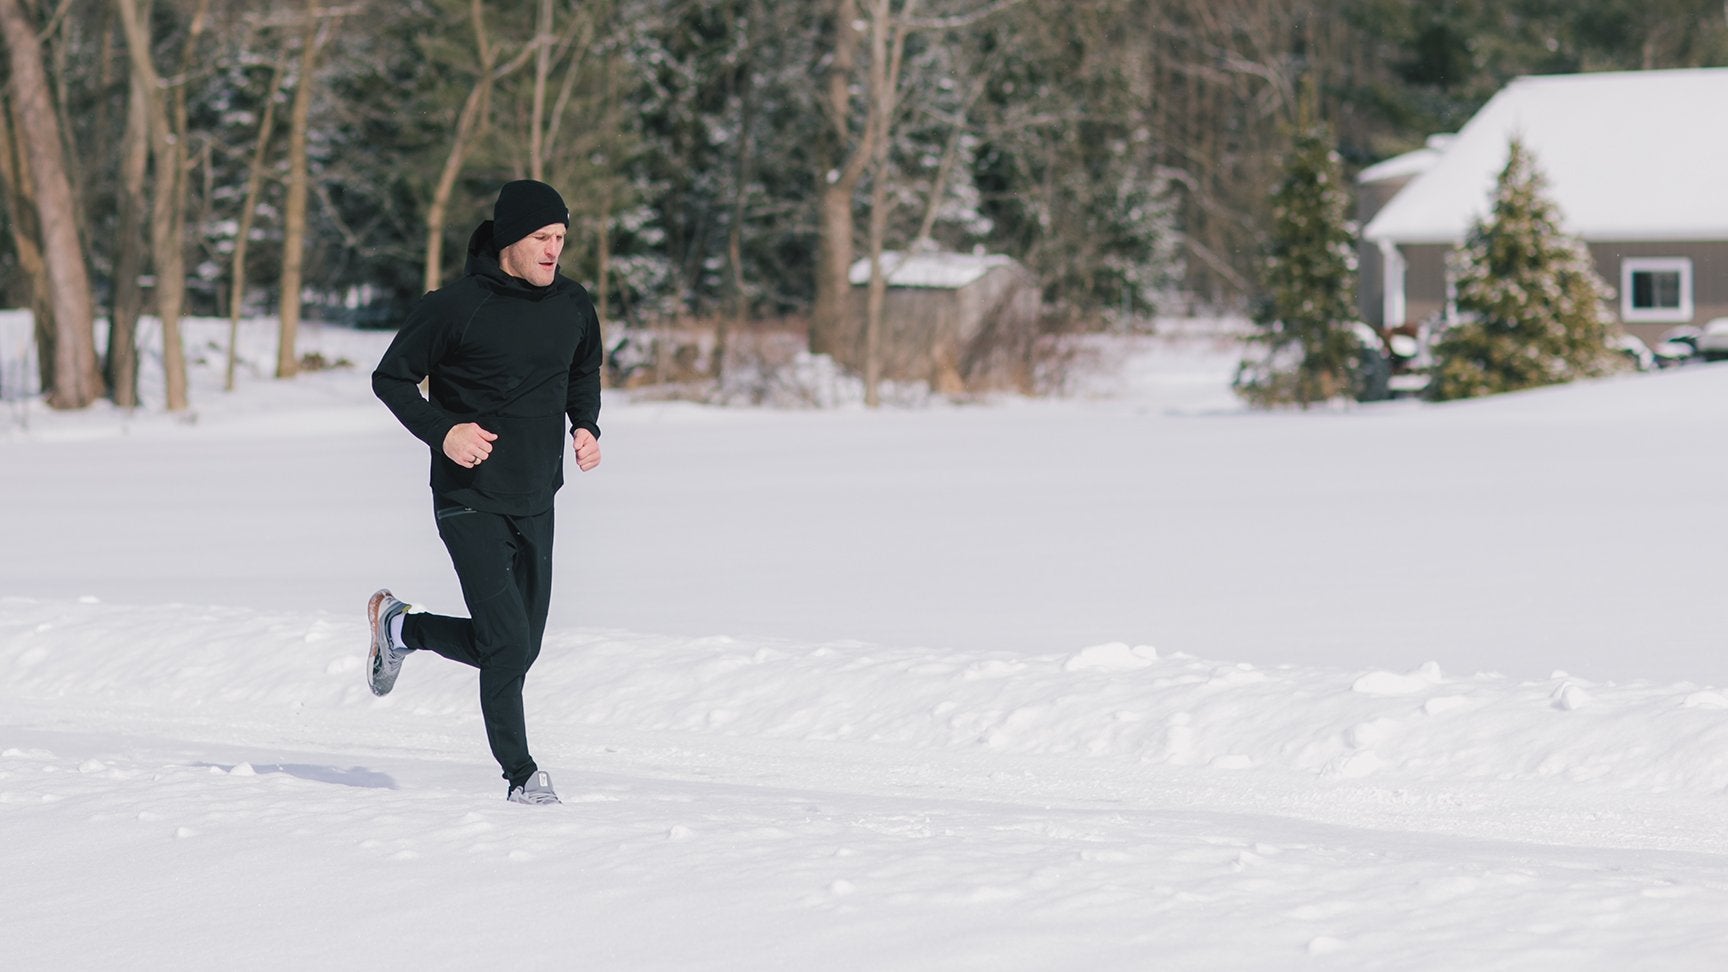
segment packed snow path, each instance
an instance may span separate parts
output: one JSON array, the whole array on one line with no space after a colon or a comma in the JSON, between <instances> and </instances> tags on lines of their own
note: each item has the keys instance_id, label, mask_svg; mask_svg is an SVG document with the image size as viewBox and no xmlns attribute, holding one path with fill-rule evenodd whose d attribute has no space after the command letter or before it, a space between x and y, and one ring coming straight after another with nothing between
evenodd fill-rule
<instances>
[{"instance_id":1,"label":"packed snow path","mask_svg":"<svg viewBox=\"0 0 1728 972\"><path fill-rule=\"evenodd\" d=\"M1322 959L1339 968L1712 968L1728 960L1728 835L1720 826L1728 753L1722 696L1594 687L1593 711L1567 711L1549 686L1475 677L1222 666L1118 644L1036 659L558 633L530 684L538 746L566 801L556 809L508 806L482 747L469 674L438 659L410 658L397 694L374 701L361 683L359 618L0 601L0 666L10 673L0 733L0 812L8 834L6 907L18 968L155 964L194 968L488 964L505 936L530 967L942 969L1291 968ZM110 645L100 665L62 657L90 643Z\"/></svg>"}]
</instances>

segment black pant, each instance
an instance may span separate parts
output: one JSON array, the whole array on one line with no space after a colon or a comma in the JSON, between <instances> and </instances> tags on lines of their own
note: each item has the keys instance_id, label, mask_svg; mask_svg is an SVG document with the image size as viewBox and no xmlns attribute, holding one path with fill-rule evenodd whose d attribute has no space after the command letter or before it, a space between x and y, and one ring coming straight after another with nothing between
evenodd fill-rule
<instances>
[{"instance_id":1,"label":"black pant","mask_svg":"<svg viewBox=\"0 0 1728 972\"><path fill-rule=\"evenodd\" d=\"M538 770L527 746L522 691L527 672L539 654L550 603L553 533L553 511L527 516L495 514L441 504L436 507L437 527L455 568L471 619L412 612L404 616L403 639L407 646L427 650L479 669L481 712L492 753L512 787L521 785Z\"/></svg>"}]
</instances>

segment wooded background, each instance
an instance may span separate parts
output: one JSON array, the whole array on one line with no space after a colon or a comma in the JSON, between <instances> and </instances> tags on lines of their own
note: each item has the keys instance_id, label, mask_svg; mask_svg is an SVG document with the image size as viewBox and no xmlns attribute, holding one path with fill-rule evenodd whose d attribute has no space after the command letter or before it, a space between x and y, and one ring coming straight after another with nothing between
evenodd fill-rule
<instances>
[{"instance_id":1,"label":"wooded background","mask_svg":"<svg viewBox=\"0 0 1728 972\"><path fill-rule=\"evenodd\" d=\"M875 250L928 245L1011 254L1031 269L1056 315L1092 327L1126 327L1154 312L1245 306L1262 286L1269 201L1300 113L1326 123L1350 172L1457 127L1508 79L1525 74L1728 64L1728 6L1720 0L302 0L0 0L6 99L0 118L0 305L36 309L44 384L55 404L74 408L104 394L130 401L139 315L159 315L165 347L182 313L280 315L286 348L277 373L294 373L293 330L302 314L390 327L410 300L459 272L467 238L504 180L529 176L557 185L573 210L566 271L590 286L612 330L681 317L727 326L770 317L807 321L811 351L824 351L847 307L846 266ZM111 318L117 339L93 357L92 319ZM1636 119L1602 119L1639 139ZM174 350L163 351L175 408Z\"/></svg>"}]
</instances>

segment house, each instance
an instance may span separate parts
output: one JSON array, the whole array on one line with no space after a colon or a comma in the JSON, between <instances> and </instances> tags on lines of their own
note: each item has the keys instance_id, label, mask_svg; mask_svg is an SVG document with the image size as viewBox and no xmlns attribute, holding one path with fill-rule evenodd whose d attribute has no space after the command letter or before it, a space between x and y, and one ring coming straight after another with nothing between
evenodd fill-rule
<instances>
[{"instance_id":1,"label":"house","mask_svg":"<svg viewBox=\"0 0 1728 972\"><path fill-rule=\"evenodd\" d=\"M1651 342L1666 329L1728 315L1728 189L1722 172L1728 155L1728 67L1519 78L1495 95L1455 136L1368 169L1359 178L1363 250L1361 291L1365 320L1385 330L1450 315L1446 256L1490 210L1496 181L1515 137L1524 143L1546 181L1546 194L1557 206L1564 231L1584 241L1603 280L1616 292L1613 310L1626 331Z\"/></svg>"},{"instance_id":2,"label":"house","mask_svg":"<svg viewBox=\"0 0 1728 972\"><path fill-rule=\"evenodd\" d=\"M1423 147L1383 161L1362 170L1357 177L1356 210L1356 225L1365 227L1391 200L1417 177L1431 168L1455 136L1451 134L1437 134L1429 137ZM1363 320L1379 324L1384 321L1384 262L1378 247L1364 244L1358 248L1358 306Z\"/></svg>"},{"instance_id":3,"label":"house","mask_svg":"<svg viewBox=\"0 0 1728 972\"><path fill-rule=\"evenodd\" d=\"M927 381L935 391L953 394L977 383L979 344L998 337L1006 341L1032 333L1042 301L1034 277L1023 265L1005 255L978 255L950 252L883 253L880 261L887 283L880 338L881 377L888 380ZM871 261L866 257L850 267L852 332L835 341L835 359L858 372L864 371L864 335Z\"/></svg>"}]
</instances>

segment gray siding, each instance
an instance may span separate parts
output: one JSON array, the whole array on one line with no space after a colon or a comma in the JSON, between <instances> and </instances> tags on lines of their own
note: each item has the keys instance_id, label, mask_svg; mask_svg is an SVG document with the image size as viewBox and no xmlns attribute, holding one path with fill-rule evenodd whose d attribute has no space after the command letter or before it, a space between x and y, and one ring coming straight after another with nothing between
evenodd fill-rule
<instances>
[{"instance_id":1,"label":"gray siding","mask_svg":"<svg viewBox=\"0 0 1728 972\"><path fill-rule=\"evenodd\" d=\"M1625 258L1688 258L1692 261L1694 313L1689 322L1626 323L1624 329L1649 343L1679 323L1699 325L1714 318L1728 316L1728 241L1672 243L1652 242L1599 242L1588 245L1598 273L1616 294L1610 310L1618 317L1621 264ZM1406 302L1408 322L1418 322L1444 311L1446 298L1445 256L1451 247L1425 244L1400 247L1406 261ZM1389 326L1404 322L1386 322Z\"/></svg>"},{"instance_id":2,"label":"gray siding","mask_svg":"<svg viewBox=\"0 0 1728 972\"><path fill-rule=\"evenodd\" d=\"M1661 334L1682 323L1700 325L1714 318L1728 316L1728 241L1662 243L1663 242L1598 242L1589 244L1589 248L1598 273L1616 294L1611 310L1618 316L1620 308L1621 263L1625 258L1686 258L1691 260L1694 312L1690 321L1653 323L1633 322L1623 324L1623 329L1649 343L1654 343Z\"/></svg>"},{"instance_id":3,"label":"gray siding","mask_svg":"<svg viewBox=\"0 0 1728 972\"><path fill-rule=\"evenodd\" d=\"M1406 286L1406 321L1393 323L1419 323L1443 314L1446 306L1447 290L1446 259L1453 246L1440 244L1422 244L1400 247L1406 262L1405 280Z\"/></svg>"}]
</instances>

